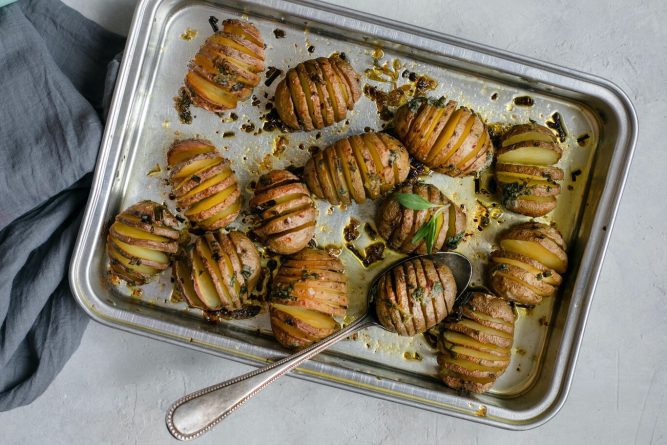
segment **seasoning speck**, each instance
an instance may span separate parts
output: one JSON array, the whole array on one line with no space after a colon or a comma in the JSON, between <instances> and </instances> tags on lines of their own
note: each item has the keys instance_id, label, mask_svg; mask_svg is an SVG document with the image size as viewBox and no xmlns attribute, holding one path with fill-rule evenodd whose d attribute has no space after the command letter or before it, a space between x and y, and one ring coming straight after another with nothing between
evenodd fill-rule
<instances>
[{"instance_id":1,"label":"seasoning speck","mask_svg":"<svg viewBox=\"0 0 667 445\"><path fill-rule=\"evenodd\" d=\"M276 28L276 29L273 30L274 37L277 39L285 38L286 34L284 30Z\"/></svg>"},{"instance_id":2,"label":"seasoning speck","mask_svg":"<svg viewBox=\"0 0 667 445\"><path fill-rule=\"evenodd\" d=\"M315 49L316 48L312 45L310 45L307 49L308 52L310 53L314 53Z\"/></svg>"},{"instance_id":3,"label":"seasoning speck","mask_svg":"<svg viewBox=\"0 0 667 445\"><path fill-rule=\"evenodd\" d=\"M227 138L232 137L236 134L232 131L225 131L222 136L223 138Z\"/></svg>"},{"instance_id":4,"label":"seasoning speck","mask_svg":"<svg viewBox=\"0 0 667 445\"><path fill-rule=\"evenodd\" d=\"M577 138L577 144L582 147L586 146L587 142L590 137L590 135L586 133L582 135Z\"/></svg>"},{"instance_id":5,"label":"seasoning speck","mask_svg":"<svg viewBox=\"0 0 667 445\"><path fill-rule=\"evenodd\" d=\"M571 176L573 182L576 182L578 176L582 174L582 173L581 169L576 169L578 170L572 171Z\"/></svg>"},{"instance_id":6,"label":"seasoning speck","mask_svg":"<svg viewBox=\"0 0 667 445\"><path fill-rule=\"evenodd\" d=\"M518 96L520 97L515 97L513 100L514 104L518 106L531 107L534 105L534 101L532 97L528 96Z\"/></svg>"},{"instance_id":7,"label":"seasoning speck","mask_svg":"<svg viewBox=\"0 0 667 445\"><path fill-rule=\"evenodd\" d=\"M197 35L197 31L191 28L187 28L180 36L181 39L185 41L190 41L194 39Z\"/></svg>"},{"instance_id":8,"label":"seasoning speck","mask_svg":"<svg viewBox=\"0 0 667 445\"><path fill-rule=\"evenodd\" d=\"M499 94L494 92L491 96L491 100L493 101L497 100L498 96L498 95Z\"/></svg>"}]
</instances>

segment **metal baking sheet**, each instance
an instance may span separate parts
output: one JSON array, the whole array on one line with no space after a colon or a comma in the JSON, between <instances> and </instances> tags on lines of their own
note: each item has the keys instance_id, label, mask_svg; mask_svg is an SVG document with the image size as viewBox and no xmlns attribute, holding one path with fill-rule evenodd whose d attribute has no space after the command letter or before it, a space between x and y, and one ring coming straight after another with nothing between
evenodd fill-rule
<instances>
[{"instance_id":1,"label":"metal baking sheet","mask_svg":"<svg viewBox=\"0 0 667 445\"><path fill-rule=\"evenodd\" d=\"M272 338L266 310L251 320L208 323L201 312L172 301L169 273L139 290L111 285L106 274L105 231L117 212L144 198L166 203L174 210L165 181L165 153L173 139L198 136L210 139L233 164L247 201L250 181L269 169L304 164L311 146L324 147L342 136L382 127L374 102L363 97L347 120L319 132L282 134L277 130L254 135L239 129L245 123L260 129L267 99L272 97L277 81L268 87L262 82L254 91L257 100L242 103L235 112L240 117L235 122L193 107L194 121L189 125L180 123L172 101L182 83L188 61L211 32L208 17L248 19L259 28L267 44L266 65L285 70L304 60L343 51L359 73L371 66L378 47L383 50L383 60L399 60L404 69L427 75L440 82L431 94L450 98L479 112L488 123L522 123L532 119L542 124L555 112L560 113L568 133L560 166L566 174L557 209L543 221L555 221L568 241L571 266L560 294L529 310L519 308L512 363L488 394L464 396L438 383L434 353L422 337L404 338L371 327L301 367L296 376L476 421L512 429L525 429L541 424L556 413L567 394L588 310L636 139L636 114L623 92L605 80L509 54L428 31L311 1L284 2L267 0L208 2L145 0L137 7L97 164L93 188L72 263L70 281L78 301L93 318L111 326L200 349L254 365L285 354ZM505 212L480 232L474 219L482 205L494 201L492 197L474 192L473 178L455 179L438 174L425 178L467 209L470 239L458 248L476 264L474 282L483 283L483 266L497 232L527 218ZM363 223L373 221L376 202L341 209L319 200L318 245L342 245L342 229L352 215ZM350 277L351 318L364 309L366 288L377 272L401 255L387 250L384 262L366 268L344 247L341 256ZM533 107L517 107L512 99L527 94L534 100ZM287 138L286 150L279 155L274 154L275 139L280 136ZM364 233L354 244L361 248L370 241ZM274 29L285 30L285 38L274 38ZM576 139L585 134L589 136L582 147ZM387 88L364 77L361 82ZM161 165L161 174L147 175ZM417 353L422 360L408 359ZM234 137L222 137L231 130Z\"/></svg>"}]
</instances>

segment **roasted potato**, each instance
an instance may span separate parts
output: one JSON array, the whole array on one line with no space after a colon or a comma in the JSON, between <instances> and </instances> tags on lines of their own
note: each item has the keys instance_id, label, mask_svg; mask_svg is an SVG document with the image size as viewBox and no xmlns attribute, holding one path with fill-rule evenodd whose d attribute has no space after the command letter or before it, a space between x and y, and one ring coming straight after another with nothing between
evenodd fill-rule
<instances>
[{"instance_id":1,"label":"roasted potato","mask_svg":"<svg viewBox=\"0 0 667 445\"><path fill-rule=\"evenodd\" d=\"M375 299L375 307L378 318L383 327L402 336L413 336L426 331L444 319L452 311L457 293L456 283L450 269L446 266L425 258L415 258L395 267L379 279Z\"/></svg>"},{"instance_id":2,"label":"roasted potato","mask_svg":"<svg viewBox=\"0 0 667 445\"><path fill-rule=\"evenodd\" d=\"M540 303L543 298L555 295L562 281L561 274L566 271L568 262L565 243L560 233L555 227L535 222L529 222L517 225L501 236L499 241L500 249L492 252L490 256L491 264L489 270L490 287L502 298L526 305L534 305Z\"/></svg>"},{"instance_id":3,"label":"roasted potato","mask_svg":"<svg viewBox=\"0 0 667 445\"><path fill-rule=\"evenodd\" d=\"M172 262L172 256L177 253L182 232L178 221L165 206L151 201L141 201L117 215L108 232L106 247L110 260L110 270L112 274L125 281L130 285L142 285L161 271L169 268Z\"/></svg>"},{"instance_id":4,"label":"roasted potato","mask_svg":"<svg viewBox=\"0 0 667 445\"><path fill-rule=\"evenodd\" d=\"M376 213L376 224L380 235L386 240L389 247L400 252L408 254L412 253L427 254L427 247L425 239L420 240L416 243L411 242L418 230L431 220L438 209L434 208L423 210L412 210L401 205L396 198L396 193L409 194L415 194L434 204L446 207L437 214L436 227L432 252L456 249L465 234L466 224L466 214L461 208L452 202L436 187L430 184L417 183L413 185L405 185L397 189L395 193L386 198Z\"/></svg>"},{"instance_id":5,"label":"roasted potato","mask_svg":"<svg viewBox=\"0 0 667 445\"><path fill-rule=\"evenodd\" d=\"M261 218L258 226L254 228L254 232L267 243L269 249L280 254L292 254L305 248L314 235L318 213L307 187L296 175L284 170L274 170L260 177L256 187L254 196L250 202L250 208Z\"/></svg>"},{"instance_id":6,"label":"roasted potato","mask_svg":"<svg viewBox=\"0 0 667 445\"><path fill-rule=\"evenodd\" d=\"M273 281L270 297L270 318L272 329L277 340L286 348L303 348L330 335L338 329L338 324L332 316L345 316L348 304L347 287L347 280L342 262L337 258L320 249L308 248L286 258L281 265Z\"/></svg>"},{"instance_id":7,"label":"roasted potato","mask_svg":"<svg viewBox=\"0 0 667 445\"><path fill-rule=\"evenodd\" d=\"M341 139L311 157L306 164L304 171L304 178L311 192L321 199L325 199L332 204L350 204L353 200L360 204L367 199L375 199L391 190L406 179L410 168L408 152L399 141L384 133L368 132Z\"/></svg>"},{"instance_id":8,"label":"roasted potato","mask_svg":"<svg viewBox=\"0 0 667 445\"><path fill-rule=\"evenodd\" d=\"M247 99L251 94L253 89L260 81L260 74L264 69L264 42L259 32L252 24L231 19L223 21L221 30L209 37L201 47L195 57L189 62L189 70L185 79L185 86L191 102L195 105L212 112L221 112L236 108L237 102Z\"/></svg>"},{"instance_id":9,"label":"roasted potato","mask_svg":"<svg viewBox=\"0 0 667 445\"><path fill-rule=\"evenodd\" d=\"M439 352L437 357L440 377L445 384L454 389L461 389L477 393L483 393L491 387L499 376L504 373L510 362L514 333L515 315L509 303L491 294L475 292L467 302L461 306L458 319L445 320L444 329L438 341Z\"/></svg>"},{"instance_id":10,"label":"roasted potato","mask_svg":"<svg viewBox=\"0 0 667 445\"><path fill-rule=\"evenodd\" d=\"M501 146L497 151L496 174L496 180L501 197L502 204L510 211L533 217L544 216L555 208L560 190L559 181L563 180L563 171L559 168L550 166L559 161L562 155L562 150L553 132L545 127L532 123L513 127L501 138Z\"/></svg>"},{"instance_id":11,"label":"roasted potato","mask_svg":"<svg viewBox=\"0 0 667 445\"><path fill-rule=\"evenodd\" d=\"M275 106L281 120L288 126L294 129L308 131L324 128L345 119L347 114L347 110L352 110L355 104L361 96L359 84L360 77L346 60L336 54L328 58L319 58L306 61L287 71L285 76L276 87L275 100Z\"/></svg>"},{"instance_id":12,"label":"roasted potato","mask_svg":"<svg viewBox=\"0 0 667 445\"><path fill-rule=\"evenodd\" d=\"M396 134L405 145L409 153L420 162L434 170L455 177L466 176L476 174L490 165L493 158L494 147L485 124L477 114L467 108L459 107L457 101L419 97L412 100L398 109L394 121Z\"/></svg>"},{"instance_id":13,"label":"roasted potato","mask_svg":"<svg viewBox=\"0 0 667 445\"><path fill-rule=\"evenodd\" d=\"M216 148L208 140L194 139L189 139L175 142L168 151L167 159L170 170L170 181L173 193L177 201L177 205L183 210L185 216L195 225L206 230L214 230L225 227L236 219L241 209L241 195L235 174L231 167L230 162L218 154Z\"/></svg>"},{"instance_id":14,"label":"roasted potato","mask_svg":"<svg viewBox=\"0 0 667 445\"><path fill-rule=\"evenodd\" d=\"M226 232L207 232L198 238L191 248L182 250L173 267L176 294L183 297L190 306L207 311L222 311L222 315L242 310L248 303L249 295L255 287L260 275L261 267L259 254L255 246L246 235L238 231Z\"/></svg>"}]
</instances>

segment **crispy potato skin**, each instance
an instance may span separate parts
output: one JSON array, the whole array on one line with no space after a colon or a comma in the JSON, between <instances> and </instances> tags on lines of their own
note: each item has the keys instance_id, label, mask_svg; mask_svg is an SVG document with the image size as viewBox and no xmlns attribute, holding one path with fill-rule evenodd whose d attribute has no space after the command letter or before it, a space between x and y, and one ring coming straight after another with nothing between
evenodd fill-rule
<instances>
[{"instance_id":1,"label":"crispy potato skin","mask_svg":"<svg viewBox=\"0 0 667 445\"><path fill-rule=\"evenodd\" d=\"M415 234L424 224L430 221L437 210L433 208L419 211L405 208L397 201L395 193L415 194L420 196L434 204L445 206L438 217L441 222L433 247L433 252L452 250L456 248L466 229L466 214L460 207L451 201L436 187L430 184L417 183L402 186L393 194L386 198L379 208L376 214L376 224L379 234L386 240L389 247L400 252L408 254L427 254L426 242L422 239L416 244L411 242ZM447 236L450 231L454 236Z\"/></svg>"},{"instance_id":2,"label":"crispy potato skin","mask_svg":"<svg viewBox=\"0 0 667 445\"><path fill-rule=\"evenodd\" d=\"M326 58L319 58L305 61L290 69L276 87L275 106L282 121L288 126L296 130L310 131L323 128L345 119L348 110L352 110L355 104L361 96L359 85L360 77L346 60L337 55Z\"/></svg>"},{"instance_id":3,"label":"crispy potato skin","mask_svg":"<svg viewBox=\"0 0 667 445\"><path fill-rule=\"evenodd\" d=\"M196 55L189 63L189 70L185 80L185 88L193 104L212 112L221 112L236 108L237 102L247 99L251 95L252 89L260 82L260 75L264 69L264 42L258 30L250 23L230 19L223 21L221 30L209 37L201 47Z\"/></svg>"},{"instance_id":4,"label":"crispy potato skin","mask_svg":"<svg viewBox=\"0 0 667 445\"><path fill-rule=\"evenodd\" d=\"M456 284L450 269L446 265L436 263L429 259L417 258L406 262L392 269L390 273L384 274L378 282L378 289L375 302L375 307L378 318L383 327L402 336L413 336L426 331L444 319L452 310L457 293Z\"/></svg>"},{"instance_id":5,"label":"crispy potato skin","mask_svg":"<svg viewBox=\"0 0 667 445\"><path fill-rule=\"evenodd\" d=\"M507 302L491 294L475 292L465 305L458 308L458 317L451 317L446 320L438 344L438 352L439 375L446 385L454 389L480 393L486 392L506 370L510 362L514 333L515 315L513 310Z\"/></svg>"},{"instance_id":6,"label":"crispy potato skin","mask_svg":"<svg viewBox=\"0 0 667 445\"><path fill-rule=\"evenodd\" d=\"M355 135L339 140L314 155L307 161L304 171L304 178L311 192L321 199L325 199L334 205L349 204L353 201L361 204L367 199L375 199L387 193L406 179L409 172L409 156L404 146L396 139L383 133L368 132L360 135Z\"/></svg>"},{"instance_id":7,"label":"crispy potato skin","mask_svg":"<svg viewBox=\"0 0 667 445\"><path fill-rule=\"evenodd\" d=\"M529 153L538 151L549 152L556 163L562 156L562 150L553 132L549 129L540 125L532 123L513 126L501 139L500 147L497 151L496 180L502 204L510 211L532 217L544 216L553 210L557 204L557 197L560 193L559 181L563 179L564 173L560 168L546 165L534 165L526 157ZM500 156L517 153L517 158L510 162L501 162ZM519 156L518 153L527 153Z\"/></svg>"},{"instance_id":8,"label":"crispy potato skin","mask_svg":"<svg viewBox=\"0 0 667 445\"><path fill-rule=\"evenodd\" d=\"M284 170L274 170L260 177L255 190L254 195L249 204L252 211L260 217L260 223L252 230L266 242L268 247L273 251L280 254L290 254L295 253L305 248L314 235L318 212L306 186L296 175Z\"/></svg>"},{"instance_id":9,"label":"crispy potato skin","mask_svg":"<svg viewBox=\"0 0 667 445\"><path fill-rule=\"evenodd\" d=\"M548 267L537 259L522 253L505 250L502 248L491 253L488 278L490 287L502 298L511 301L526 305L535 305L540 303L543 298L555 296L562 281L561 273L567 268L567 260L566 245L560 232L553 226L535 222L526 222L513 227L499 237L500 246L506 240L516 240L531 243L534 249L543 249L549 252L559 260L563 266L560 270Z\"/></svg>"},{"instance_id":10,"label":"crispy potato skin","mask_svg":"<svg viewBox=\"0 0 667 445\"><path fill-rule=\"evenodd\" d=\"M284 346L291 349L305 347L330 335L336 329L318 328L304 320L279 310L279 305L291 306L330 317L332 321L331 326L337 326L332 317L345 315L348 303L347 288L347 279L342 262L322 249L306 248L284 259L274 279L270 296L270 316L272 329L277 340Z\"/></svg>"},{"instance_id":11,"label":"crispy potato skin","mask_svg":"<svg viewBox=\"0 0 667 445\"><path fill-rule=\"evenodd\" d=\"M192 224L206 230L216 230L225 227L235 220L241 209L241 195L235 174L229 161L218 154L217 150L210 141L199 139L188 139L174 142L168 152L167 158L170 169L170 183L178 205Z\"/></svg>"},{"instance_id":12,"label":"crispy potato skin","mask_svg":"<svg viewBox=\"0 0 667 445\"><path fill-rule=\"evenodd\" d=\"M108 231L106 246L110 261L110 272L130 285L143 285L161 271L170 267L174 255L178 251L183 229L170 211L163 205L150 201L141 201L131 206L116 216L115 220Z\"/></svg>"},{"instance_id":13,"label":"crispy potato skin","mask_svg":"<svg viewBox=\"0 0 667 445\"><path fill-rule=\"evenodd\" d=\"M243 232L234 231L227 233L217 231L206 233L198 238L193 246L181 250L173 267L174 292L185 300L190 306L209 312L218 312L224 318L245 318L256 315L255 311L249 309L249 295L254 289L261 273L261 265L259 253L250 239ZM213 291L209 294L199 282L203 279L209 279L213 284ZM203 265L201 274L197 272L193 266L194 260Z\"/></svg>"},{"instance_id":14,"label":"crispy potato skin","mask_svg":"<svg viewBox=\"0 0 667 445\"><path fill-rule=\"evenodd\" d=\"M493 158L494 148L486 126L479 116L472 111L458 106L456 101L435 100L431 98L417 97L398 109L394 122L396 132L399 138L405 145L410 154L420 162L438 172L455 177L474 175L489 166Z\"/></svg>"}]
</instances>

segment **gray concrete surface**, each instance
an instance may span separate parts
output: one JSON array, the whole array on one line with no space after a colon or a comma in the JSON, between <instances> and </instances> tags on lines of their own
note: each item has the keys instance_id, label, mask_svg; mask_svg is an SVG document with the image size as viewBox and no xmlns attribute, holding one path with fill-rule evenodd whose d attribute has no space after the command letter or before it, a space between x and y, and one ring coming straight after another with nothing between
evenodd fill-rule
<instances>
[{"instance_id":1,"label":"gray concrete surface","mask_svg":"<svg viewBox=\"0 0 667 445\"><path fill-rule=\"evenodd\" d=\"M569 398L559 415L541 428L521 433L507 432L289 378L280 381L201 440L200 444L333 443L341 444L446 443L641 444L667 443L667 315L665 304L667 262L663 250L667 237L665 228L667 185L664 172L667 160L663 131L667 117L664 95L667 73L667 8L661 0L626 2L554 0L550 2L516 1L502 8L483 2L373 0L337 0L341 4L603 76L616 82L629 94L639 113L640 135L635 158L591 312ZM127 334L91 323L76 354L46 393L32 405L0 415L0 444L64 444L115 443L163 444L172 441L162 423L167 404L187 392L247 371L249 367L181 348ZM134 1L65 0L91 18L116 32L127 32Z\"/></svg>"}]
</instances>

